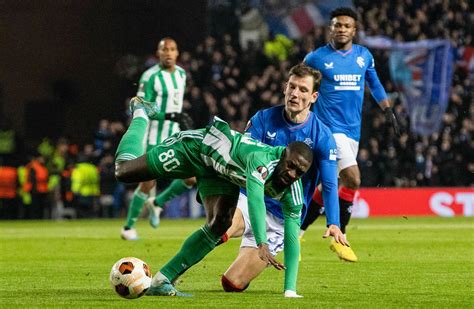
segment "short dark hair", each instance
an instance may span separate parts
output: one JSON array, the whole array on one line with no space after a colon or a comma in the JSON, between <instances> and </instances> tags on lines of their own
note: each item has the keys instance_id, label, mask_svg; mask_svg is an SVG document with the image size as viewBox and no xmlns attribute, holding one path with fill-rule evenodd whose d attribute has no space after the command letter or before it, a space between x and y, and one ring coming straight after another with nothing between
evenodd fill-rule
<instances>
[{"instance_id":1,"label":"short dark hair","mask_svg":"<svg viewBox=\"0 0 474 309\"><path fill-rule=\"evenodd\" d=\"M290 143L287 147L289 151L293 152L293 151L298 153L302 155L308 162L312 163L313 159L313 152L309 146L305 143L300 141L295 141Z\"/></svg>"},{"instance_id":2,"label":"short dark hair","mask_svg":"<svg viewBox=\"0 0 474 309\"><path fill-rule=\"evenodd\" d=\"M352 8L346 7L341 7L337 8L330 13L330 18L331 20L336 17L341 16L348 16L352 18L357 22L358 20L357 14Z\"/></svg>"},{"instance_id":3,"label":"short dark hair","mask_svg":"<svg viewBox=\"0 0 474 309\"><path fill-rule=\"evenodd\" d=\"M159 48L160 45L166 41L172 41L176 43L177 46L177 42L171 37L163 37L158 43L157 47Z\"/></svg>"},{"instance_id":4,"label":"short dark hair","mask_svg":"<svg viewBox=\"0 0 474 309\"><path fill-rule=\"evenodd\" d=\"M316 70L311 67L304 64L305 63L301 63L294 66L290 69L288 78L289 78L293 75L295 75L298 77L312 76L313 78L313 92L319 91L320 86L322 77L322 75L320 71Z\"/></svg>"}]
</instances>

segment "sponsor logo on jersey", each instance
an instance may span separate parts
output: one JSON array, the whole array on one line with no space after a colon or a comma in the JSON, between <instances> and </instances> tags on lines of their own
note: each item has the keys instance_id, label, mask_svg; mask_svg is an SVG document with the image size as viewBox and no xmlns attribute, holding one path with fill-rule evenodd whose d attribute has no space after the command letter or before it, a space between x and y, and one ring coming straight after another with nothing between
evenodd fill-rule
<instances>
[{"instance_id":1,"label":"sponsor logo on jersey","mask_svg":"<svg viewBox=\"0 0 474 309\"><path fill-rule=\"evenodd\" d=\"M330 149L329 160L336 161L337 159L337 149Z\"/></svg>"},{"instance_id":2,"label":"sponsor logo on jersey","mask_svg":"<svg viewBox=\"0 0 474 309\"><path fill-rule=\"evenodd\" d=\"M335 74L333 77L335 82L338 82L338 85L333 87L336 90L349 90L358 91L362 88L358 84L358 82L360 82L362 75L358 74Z\"/></svg>"},{"instance_id":3,"label":"sponsor logo on jersey","mask_svg":"<svg viewBox=\"0 0 474 309\"><path fill-rule=\"evenodd\" d=\"M271 133L270 131L267 131L266 136L267 134L267 138L272 140L275 139L276 135L276 132Z\"/></svg>"},{"instance_id":4,"label":"sponsor logo on jersey","mask_svg":"<svg viewBox=\"0 0 474 309\"><path fill-rule=\"evenodd\" d=\"M325 69L333 69L334 67L334 63L332 62L328 63L324 63Z\"/></svg>"},{"instance_id":5,"label":"sponsor logo on jersey","mask_svg":"<svg viewBox=\"0 0 474 309\"><path fill-rule=\"evenodd\" d=\"M365 61L364 58L359 56L358 58L357 56L356 62L362 69L365 65Z\"/></svg>"},{"instance_id":6,"label":"sponsor logo on jersey","mask_svg":"<svg viewBox=\"0 0 474 309\"><path fill-rule=\"evenodd\" d=\"M335 74L334 77L334 81L339 82L349 81L350 82L357 82L361 80L361 75L359 74Z\"/></svg>"},{"instance_id":7,"label":"sponsor logo on jersey","mask_svg":"<svg viewBox=\"0 0 474 309\"><path fill-rule=\"evenodd\" d=\"M309 138L307 136L303 142L310 147L312 147L313 143L313 141Z\"/></svg>"},{"instance_id":8,"label":"sponsor logo on jersey","mask_svg":"<svg viewBox=\"0 0 474 309\"><path fill-rule=\"evenodd\" d=\"M300 218L301 214L301 211L300 213L296 213L290 212L290 217L295 218Z\"/></svg>"}]
</instances>

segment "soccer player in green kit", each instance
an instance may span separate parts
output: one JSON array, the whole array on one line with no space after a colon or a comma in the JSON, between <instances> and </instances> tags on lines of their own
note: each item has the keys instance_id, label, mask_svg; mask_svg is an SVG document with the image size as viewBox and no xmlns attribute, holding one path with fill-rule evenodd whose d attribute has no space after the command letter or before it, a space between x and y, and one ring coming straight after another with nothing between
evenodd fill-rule
<instances>
[{"instance_id":1,"label":"soccer player in green kit","mask_svg":"<svg viewBox=\"0 0 474 309\"><path fill-rule=\"evenodd\" d=\"M157 145L162 141L180 130L188 129L189 121L186 115L182 114L183 99L186 83L186 72L176 64L179 53L177 43L172 39L167 37L162 39L158 44L156 54L160 62L147 70L141 75L137 96L155 104L159 115L149 122L147 132L143 141L147 146L148 150ZM157 185L155 180L140 182L134 194L129 207L126 222L121 232L121 237L126 240L136 240L138 237L135 225L144 205L148 207L150 225L155 228L158 226L160 214L165 203L189 189L195 184L195 178L173 180L168 188L155 197L149 197L151 190Z\"/></svg>"},{"instance_id":2,"label":"soccer player in green kit","mask_svg":"<svg viewBox=\"0 0 474 309\"><path fill-rule=\"evenodd\" d=\"M164 178L181 179L196 176L200 196L206 211L206 224L187 238L179 251L154 277L147 295L174 296L185 296L170 283L188 269L200 261L214 248L231 224L241 186L247 190L250 221L254 232L260 258L277 269L285 269L284 295L288 297L296 297L296 283L298 268L299 244L298 239L301 211L303 204L303 192L300 177L311 167L313 156L311 149L302 142L294 142L286 147L274 147L266 145L230 129L227 123L217 118L205 129L183 131L173 135L143 155L143 149L140 142L146 131L149 119L153 119L158 113L153 105L135 96L131 102L133 117L131 124L118 146L116 157L116 176L119 181L133 182ZM284 265L276 260L269 251L266 230L264 194L281 200L284 217L285 249Z\"/></svg>"}]
</instances>

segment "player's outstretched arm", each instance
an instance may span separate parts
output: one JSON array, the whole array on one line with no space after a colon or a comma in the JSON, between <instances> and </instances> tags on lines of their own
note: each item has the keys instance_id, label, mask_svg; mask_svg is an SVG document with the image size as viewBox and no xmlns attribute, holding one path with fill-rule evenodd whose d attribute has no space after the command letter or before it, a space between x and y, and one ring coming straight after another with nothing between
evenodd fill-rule
<instances>
[{"instance_id":1,"label":"player's outstretched arm","mask_svg":"<svg viewBox=\"0 0 474 309\"><path fill-rule=\"evenodd\" d=\"M269 248L267 243L261 243L257 245L258 247L258 252L260 259L267 263L269 265L271 265L278 270L286 269L286 267L282 263L275 259L271 253L270 254Z\"/></svg>"},{"instance_id":2,"label":"player's outstretched arm","mask_svg":"<svg viewBox=\"0 0 474 309\"><path fill-rule=\"evenodd\" d=\"M302 187L301 180L298 181L292 184L291 190L288 190L282 199L282 207L284 218L284 262L286 267L284 289L285 293L285 297L296 297L297 278L299 266L300 244L298 238L300 228L301 216L301 212L303 205L303 200L296 192L303 192Z\"/></svg>"}]
</instances>

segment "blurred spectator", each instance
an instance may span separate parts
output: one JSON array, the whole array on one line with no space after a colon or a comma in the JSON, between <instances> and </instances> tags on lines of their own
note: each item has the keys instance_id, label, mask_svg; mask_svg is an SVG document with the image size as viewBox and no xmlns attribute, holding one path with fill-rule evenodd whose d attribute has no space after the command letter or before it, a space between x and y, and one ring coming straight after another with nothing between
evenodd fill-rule
<instances>
[{"instance_id":1,"label":"blurred spectator","mask_svg":"<svg viewBox=\"0 0 474 309\"><path fill-rule=\"evenodd\" d=\"M15 157L19 151L19 145L20 141L16 132L10 125L10 121L5 117L1 117L0 120L0 165L16 165L17 161Z\"/></svg>"},{"instance_id":2,"label":"blurred spectator","mask_svg":"<svg viewBox=\"0 0 474 309\"><path fill-rule=\"evenodd\" d=\"M253 8L244 4L240 18L240 44L244 50L248 49L249 45L254 44L260 46L267 39L268 33L268 27L265 21L257 8Z\"/></svg>"},{"instance_id":3,"label":"blurred spectator","mask_svg":"<svg viewBox=\"0 0 474 309\"><path fill-rule=\"evenodd\" d=\"M104 144L111 138L112 134L110 131L110 125L109 120L105 119L101 119L99 123L99 127L97 129L95 133L95 138L94 143L95 149L97 149L101 154L104 149Z\"/></svg>"},{"instance_id":4,"label":"blurred spectator","mask_svg":"<svg viewBox=\"0 0 474 309\"><path fill-rule=\"evenodd\" d=\"M79 157L78 162L72 171L71 178L71 189L74 196L73 199L73 205L76 210L78 218L96 217L96 212L97 198L100 194L100 176L97 167L91 163L88 162L88 157L84 155Z\"/></svg>"},{"instance_id":5,"label":"blurred spectator","mask_svg":"<svg viewBox=\"0 0 474 309\"><path fill-rule=\"evenodd\" d=\"M115 198L114 194L116 187L120 185L115 179L115 175L114 156L111 154L107 154L100 160L98 168L100 173L100 192L101 194L99 199L100 211L103 217L117 217L121 208L116 206L121 204L113 200Z\"/></svg>"},{"instance_id":6,"label":"blurred spectator","mask_svg":"<svg viewBox=\"0 0 474 309\"><path fill-rule=\"evenodd\" d=\"M292 51L293 45L293 41L281 34L270 34L270 38L264 44L264 54L271 62L276 63L287 60L290 55Z\"/></svg>"},{"instance_id":7,"label":"blurred spectator","mask_svg":"<svg viewBox=\"0 0 474 309\"><path fill-rule=\"evenodd\" d=\"M25 181L23 185L23 191L29 195L31 199L31 203L25 207L26 214L26 218L37 219L50 218L51 212L51 203L49 199L49 192L48 188L49 174L48 170L45 164L45 157L41 154L38 153L26 166L25 171Z\"/></svg>"},{"instance_id":8,"label":"blurred spectator","mask_svg":"<svg viewBox=\"0 0 474 309\"><path fill-rule=\"evenodd\" d=\"M0 166L0 219L17 219L19 216L19 200L17 194L18 185L18 181L17 168L10 166Z\"/></svg>"}]
</instances>

